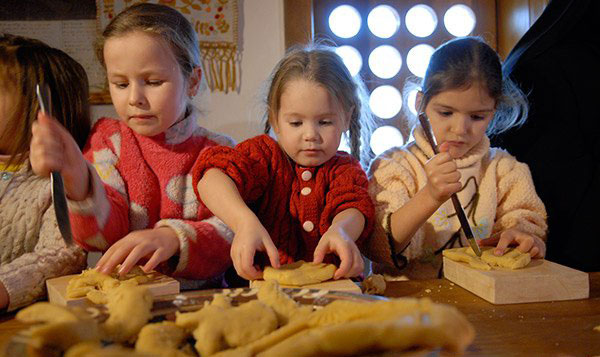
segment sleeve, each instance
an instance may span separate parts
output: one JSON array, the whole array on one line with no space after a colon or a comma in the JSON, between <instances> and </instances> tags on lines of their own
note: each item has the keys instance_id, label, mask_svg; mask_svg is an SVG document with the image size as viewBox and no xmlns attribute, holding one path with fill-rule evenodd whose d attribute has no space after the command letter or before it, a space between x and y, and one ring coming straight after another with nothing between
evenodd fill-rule
<instances>
[{"instance_id":1,"label":"sleeve","mask_svg":"<svg viewBox=\"0 0 600 357\"><path fill-rule=\"evenodd\" d=\"M266 189L273 171L271 159L276 155L273 145L263 135L255 138L247 140L239 144L234 148L219 146L209 148L203 151L192 168L192 180L194 191L198 197L197 185L200 180L206 171L211 168L217 168L222 171L234 181L240 194L245 202L253 202L263 195Z\"/></svg>"},{"instance_id":2,"label":"sleeve","mask_svg":"<svg viewBox=\"0 0 600 357\"><path fill-rule=\"evenodd\" d=\"M180 244L179 256L175 267L170 271L164 271L172 276L190 279L209 279L224 273L227 268L232 264L230 256L231 243L233 239L233 232L219 219L215 215L209 218L201 221L194 221L178 219L164 219L159 221L155 224L155 228L160 227L168 227L174 230L178 237Z\"/></svg>"},{"instance_id":3,"label":"sleeve","mask_svg":"<svg viewBox=\"0 0 600 357\"><path fill-rule=\"evenodd\" d=\"M369 169L369 192L374 204L375 214L374 231L369 241L365 246L365 255L370 259L375 262L399 269L406 263L406 258L402 254L412 256L418 254L414 251L414 244L410 244L404 252L395 252L390 226L391 215L404 205L416 194L418 187L416 179L417 175L403 152L399 150L386 153L374 160ZM411 240L422 240L424 233L421 227L415 234Z\"/></svg>"},{"instance_id":4,"label":"sleeve","mask_svg":"<svg viewBox=\"0 0 600 357\"><path fill-rule=\"evenodd\" d=\"M125 184L117 165L119 160L121 136L119 130L110 130L111 126L98 122L83 155L89 161L88 168L90 179L90 194L85 200L81 201L68 200L70 219L72 223L74 240L85 249L89 251L103 251L123 237L129 232L129 208L128 197Z\"/></svg>"},{"instance_id":5,"label":"sleeve","mask_svg":"<svg viewBox=\"0 0 600 357\"><path fill-rule=\"evenodd\" d=\"M362 248L366 240L371 234L373 230L374 218L374 206L368 191L368 182L366 174L360 165L358 161L349 156L342 156L337 161L333 170L329 171L330 179L330 184L325 199L325 207L321 219L320 226L321 232L325 232L331 224L335 216L346 209L354 208L360 211L363 215L365 219L365 226L361 235L355 244Z\"/></svg>"},{"instance_id":6,"label":"sleeve","mask_svg":"<svg viewBox=\"0 0 600 357\"><path fill-rule=\"evenodd\" d=\"M64 243L57 225L53 206L51 204L42 217L42 225L39 232L39 239L32 252L24 254L7 264L0 266L0 280L7 289L10 300L8 310L13 310L32 303L46 296L45 280L69 274L78 273L86 267L86 254L80 247L74 244L68 246Z\"/></svg>"},{"instance_id":7,"label":"sleeve","mask_svg":"<svg viewBox=\"0 0 600 357\"><path fill-rule=\"evenodd\" d=\"M535 189L529 168L526 164L519 162L509 154L503 153L499 159L497 167L497 180L498 199L496 217L492 233L498 233L510 228L515 228L521 231L541 238L545 240L547 232L547 216L544 204L537 194Z\"/></svg>"}]
</instances>

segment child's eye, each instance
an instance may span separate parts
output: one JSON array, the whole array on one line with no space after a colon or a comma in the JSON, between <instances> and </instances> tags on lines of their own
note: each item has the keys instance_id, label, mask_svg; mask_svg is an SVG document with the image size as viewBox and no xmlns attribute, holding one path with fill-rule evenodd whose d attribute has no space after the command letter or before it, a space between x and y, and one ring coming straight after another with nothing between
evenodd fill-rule
<instances>
[{"instance_id":1,"label":"child's eye","mask_svg":"<svg viewBox=\"0 0 600 357\"><path fill-rule=\"evenodd\" d=\"M118 83L113 83L113 85L119 89L123 89L127 88L128 84L129 83L121 82L116 82Z\"/></svg>"},{"instance_id":2,"label":"child's eye","mask_svg":"<svg viewBox=\"0 0 600 357\"><path fill-rule=\"evenodd\" d=\"M302 125L302 122L300 121L292 121L288 123L293 127L298 127Z\"/></svg>"},{"instance_id":3,"label":"child's eye","mask_svg":"<svg viewBox=\"0 0 600 357\"><path fill-rule=\"evenodd\" d=\"M439 115L445 116L443 117L448 117L452 115L454 113L450 111L443 111L439 113L441 114Z\"/></svg>"},{"instance_id":4,"label":"child's eye","mask_svg":"<svg viewBox=\"0 0 600 357\"><path fill-rule=\"evenodd\" d=\"M332 121L330 120L320 120L319 123L321 125L331 125L332 123Z\"/></svg>"},{"instance_id":5,"label":"child's eye","mask_svg":"<svg viewBox=\"0 0 600 357\"><path fill-rule=\"evenodd\" d=\"M159 86L165 82L161 80L149 80L145 82L147 83L147 84L151 86Z\"/></svg>"},{"instance_id":6,"label":"child's eye","mask_svg":"<svg viewBox=\"0 0 600 357\"><path fill-rule=\"evenodd\" d=\"M477 121L484 120L485 118L484 116L478 115L473 115L471 116L472 120Z\"/></svg>"}]
</instances>

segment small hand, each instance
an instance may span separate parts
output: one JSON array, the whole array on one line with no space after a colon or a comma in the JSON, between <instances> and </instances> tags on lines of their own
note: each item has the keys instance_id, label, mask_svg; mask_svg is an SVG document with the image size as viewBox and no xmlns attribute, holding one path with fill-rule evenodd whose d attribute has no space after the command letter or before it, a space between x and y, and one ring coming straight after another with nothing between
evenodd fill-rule
<instances>
[{"instance_id":1,"label":"small hand","mask_svg":"<svg viewBox=\"0 0 600 357\"><path fill-rule=\"evenodd\" d=\"M133 231L111 246L103 255L96 265L96 269L104 273L108 274L112 273L115 267L120 264L119 274L122 276L126 274L143 258L149 258L142 268L145 272L149 272L158 266L162 262L168 259L179 251L179 240L175 232L170 227L160 227L158 228Z\"/></svg>"},{"instance_id":2,"label":"small hand","mask_svg":"<svg viewBox=\"0 0 600 357\"><path fill-rule=\"evenodd\" d=\"M455 193L460 190L462 186L459 180L461 176L454 161L448 152L448 147L447 143L443 143L440 147L440 153L436 155L427 162L425 166L425 171L428 179L427 184L425 187L433 199L441 203L447 201L453 193Z\"/></svg>"},{"instance_id":3,"label":"small hand","mask_svg":"<svg viewBox=\"0 0 600 357\"><path fill-rule=\"evenodd\" d=\"M497 245L493 253L497 256L502 256L509 245L516 245L519 250L524 253L528 252L532 258L544 258L546 251L546 245L544 241L538 237L525 233L517 229L513 228L506 230L495 236L490 238L480 240L478 244L489 246Z\"/></svg>"},{"instance_id":4,"label":"small hand","mask_svg":"<svg viewBox=\"0 0 600 357\"><path fill-rule=\"evenodd\" d=\"M66 196L75 201L84 200L87 196L89 188L89 174L86 162L77 144L71 135L60 123L50 116L39 111L36 121L32 125L32 137L30 145L30 160L33 172L40 176L48 177L51 171L58 171L63 175Z\"/></svg>"},{"instance_id":5,"label":"small hand","mask_svg":"<svg viewBox=\"0 0 600 357\"><path fill-rule=\"evenodd\" d=\"M314 252L314 258L313 260L316 264L322 262L326 254L331 253L338 255L341 261L340 266L336 271L334 275L334 279L347 278L356 276L362 273L364 269L364 262L360 252L356 244L343 230L330 228L321 238Z\"/></svg>"},{"instance_id":6,"label":"small hand","mask_svg":"<svg viewBox=\"0 0 600 357\"><path fill-rule=\"evenodd\" d=\"M240 226L234 237L230 253L234 267L239 275L245 279L250 280L258 279L262 277L262 273L254 263L254 258L256 251L263 251L267 253L272 267L279 268L279 255L278 251L265 228L256 218L246 220L244 224Z\"/></svg>"}]
</instances>

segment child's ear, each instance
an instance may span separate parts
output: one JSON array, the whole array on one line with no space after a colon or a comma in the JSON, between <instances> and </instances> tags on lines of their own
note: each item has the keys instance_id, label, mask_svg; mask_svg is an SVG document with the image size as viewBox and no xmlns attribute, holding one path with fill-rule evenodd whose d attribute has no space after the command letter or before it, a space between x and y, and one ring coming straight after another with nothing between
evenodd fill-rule
<instances>
[{"instance_id":1,"label":"child's ear","mask_svg":"<svg viewBox=\"0 0 600 357\"><path fill-rule=\"evenodd\" d=\"M197 68L194 68L189 78L188 83L188 89L187 93L190 98L193 98L197 93L200 86L202 75L202 71L200 67L195 67Z\"/></svg>"}]
</instances>

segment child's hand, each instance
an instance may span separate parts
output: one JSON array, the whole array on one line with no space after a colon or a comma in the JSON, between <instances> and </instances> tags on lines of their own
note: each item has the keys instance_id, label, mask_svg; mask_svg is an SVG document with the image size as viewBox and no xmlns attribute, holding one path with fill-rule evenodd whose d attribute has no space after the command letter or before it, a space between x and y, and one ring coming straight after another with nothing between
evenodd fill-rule
<instances>
[{"instance_id":1,"label":"child's hand","mask_svg":"<svg viewBox=\"0 0 600 357\"><path fill-rule=\"evenodd\" d=\"M433 199L441 204L448 200L452 194L460 190L462 186L459 180L461 176L457 169L457 166L448 152L448 147L447 143L443 143L440 147L440 153L431 158L425 165L425 171L428 179L427 184L425 187Z\"/></svg>"},{"instance_id":2,"label":"child's hand","mask_svg":"<svg viewBox=\"0 0 600 357\"><path fill-rule=\"evenodd\" d=\"M354 241L341 229L332 229L330 228L321 238L314 252L314 262L319 263L323 261L325 255L332 252L339 256L341 261L340 266L336 271L334 275L334 279L344 278L344 277L348 278L356 276L363 272L364 266L364 262L360 252Z\"/></svg>"},{"instance_id":3,"label":"child's hand","mask_svg":"<svg viewBox=\"0 0 600 357\"><path fill-rule=\"evenodd\" d=\"M513 228L511 228L502 232L494 237L480 240L478 244L487 246L496 245L496 248L493 253L497 256L502 256L509 245L517 245L517 249L524 253L529 252L532 258L544 258L546 251L546 245L544 241L538 237L530 235Z\"/></svg>"},{"instance_id":4,"label":"child's hand","mask_svg":"<svg viewBox=\"0 0 600 357\"><path fill-rule=\"evenodd\" d=\"M160 227L158 228L133 231L111 246L103 255L96 265L96 269L106 274L112 273L115 267L121 263L119 273L121 276L127 274L142 258L149 258L145 265L141 268L146 272L150 272L160 263L168 259L180 250L179 240L175 232L170 227Z\"/></svg>"},{"instance_id":5,"label":"child's hand","mask_svg":"<svg viewBox=\"0 0 600 357\"><path fill-rule=\"evenodd\" d=\"M250 280L258 279L262 277L262 272L254 264L254 258L256 251L266 251L272 267L279 268L279 256L278 251L265 228L256 217L247 219L236 232L233 240L230 253L234 267L239 275L245 279Z\"/></svg>"},{"instance_id":6,"label":"child's hand","mask_svg":"<svg viewBox=\"0 0 600 357\"><path fill-rule=\"evenodd\" d=\"M63 177L65 188L65 192L68 198L77 201L83 200L87 197L89 188L89 175L87 166L84 158L77 144L68 131L58 122L53 118L39 111L37 119L32 125L32 137L30 147L30 160L34 173L40 176L48 177L51 171L57 171L61 173Z\"/></svg>"}]
</instances>

